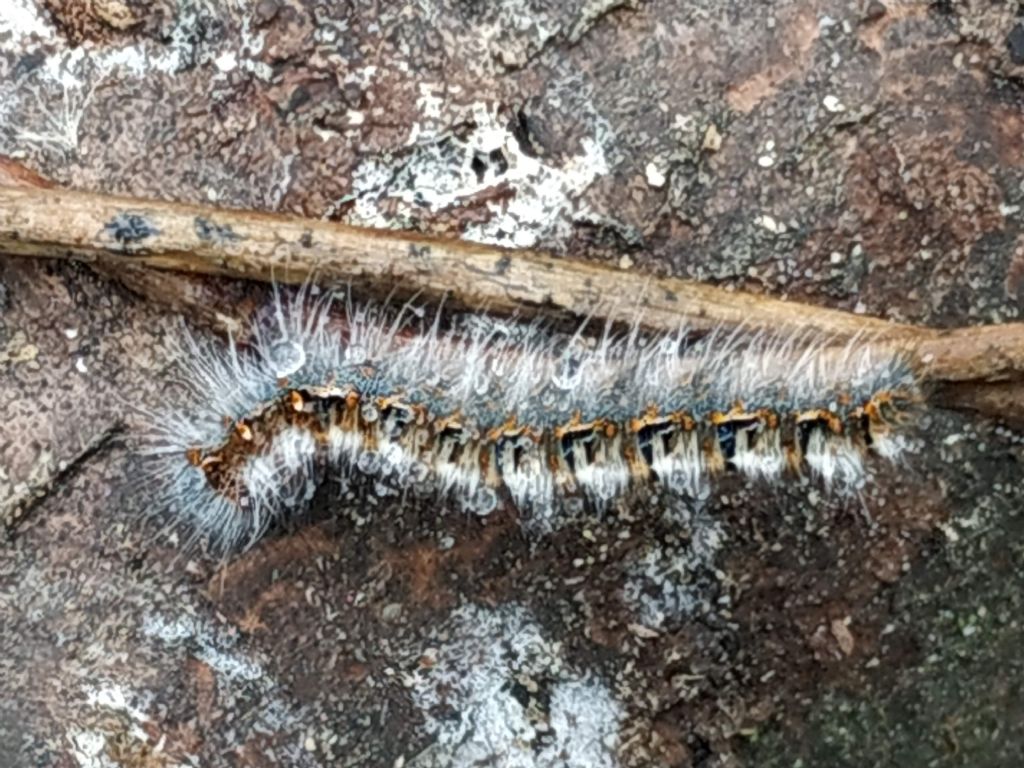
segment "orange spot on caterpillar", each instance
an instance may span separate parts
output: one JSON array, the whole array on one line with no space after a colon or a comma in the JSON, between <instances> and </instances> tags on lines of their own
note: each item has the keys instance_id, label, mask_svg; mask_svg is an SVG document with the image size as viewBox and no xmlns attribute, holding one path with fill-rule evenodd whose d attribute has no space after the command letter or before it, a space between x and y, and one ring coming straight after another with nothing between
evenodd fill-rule
<instances>
[{"instance_id":1,"label":"orange spot on caterpillar","mask_svg":"<svg viewBox=\"0 0 1024 768\"><path fill-rule=\"evenodd\" d=\"M649 403L639 418L631 418L628 423L627 428L630 432L637 433L641 431L645 427L653 425L662 421L659 417L660 410L657 405L653 403Z\"/></svg>"},{"instance_id":2,"label":"orange spot on caterpillar","mask_svg":"<svg viewBox=\"0 0 1024 768\"><path fill-rule=\"evenodd\" d=\"M567 423L555 427L554 432L555 437L560 439L573 432L580 431L585 427L582 423L581 413L579 410L575 410Z\"/></svg>"},{"instance_id":3,"label":"orange spot on caterpillar","mask_svg":"<svg viewBox=\"0 0 1024 768\"><path fill-rule=\"evenodd\" d=\"M435 434L439 434L447 430L451 430L460 431L464 429L461 419L461 413L457 411L449 416L436 419L433 430Z\"/></svg>"},{"instance_id":4,"label":"orange spot on caterpillar","mask_svg":"<svg viewBox=\"0 0 1024 768\"><path fill-rule=\"evenodd\" d=\"M843 433L843 426L842 421L837 415L826 409L811 409L797 414L795 420L797 424L812 422L820 422L825 424L833 434L839 435Z\"/></svg>"},{"instance_id":5,"label":"orange spot on caterpillar","mask_svg":"<svg viewBox=\"0 0 1024 768\"><path fill-rule=\"evenodd\" d=\"M486 440L490 442L495 442L503 437L515 437L522 433L523 429L517 429L517 417L512 413L503 424L491 430L486 433Z\"/></svg>"}]
</instances>

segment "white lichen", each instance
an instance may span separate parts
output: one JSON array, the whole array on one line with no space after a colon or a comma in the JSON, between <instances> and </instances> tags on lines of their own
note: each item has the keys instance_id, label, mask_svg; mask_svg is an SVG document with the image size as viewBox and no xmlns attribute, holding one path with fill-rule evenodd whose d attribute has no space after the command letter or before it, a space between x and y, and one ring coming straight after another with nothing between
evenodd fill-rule
<instances>
[{"instance_id":1,"label":"white lichen","mask_svg":"<svg viewBox=\"0 0 1024 768\"><path fill-rule=\"evenodd\" d=\"M680 621L709 611L718 591L718 583L715 559L727 539L721 522L704 513L691 515L684 528L690 536L671 544L656 542L648 546L629 566L629 576L623 589L623 600L633 612L639 625L657 630L678 626Z\"/></svg>"},{"instance_id":2,"label":"white lichen","mask_svg":"<svg viewBox=\"0 0 1024 768\"><path fill-rule=\"evenodd\" d=\"M612 768L619 764L616 753L624 711L605 683L595 675L577 670L564 658L560 643L549 639L526 609L512 604L492 609L468 604L454 612L437 636L444 639L434 648L417 649L418 666L406 676L406 684L433 740L432 746L406 764L412 768L463 768L491 764L514 768Z\"/></svg>"},{"instance_id":3,"label":"white lichen","mask_svg":"<svg viewBox=\"0 0 1024 768\"><path fill-rule=\"evenodd\" d=\"M211 65L221 79L238 66L257 77L267 77L266 66L255 60L263 45L263 36L253 28L251 7L241 0L219 3L208 0L180 0L174 17L159 41L146 38L119 45L96 45L89 40L72 48L57 31L34 0L9 0L0 11L0 38L8 34L22 55L37 54L42 58L29 72L0 82L0 152L19 157L29 150L54 154L65 161L78 150L81 125L95 91L109 78L142 80L160 76L173 77L193 66ZM205 44L196 30L233 17L241 34L218 47Z\"/></svg>"},{"instance_id":4,"label":"white lichen","mask_svg":"<svg viewBox=\"0 0 1024 768\"><path fill-rule=\"evenodd\" d=\"M350 223L385 228L411 225L418 216L471 203L499 185L507 186L513 193L480 203L488 212L487 220L470 224L462 234L466 239L515 247L533 247L542 242L559 242L570 235L573 222L589 215L578 200L590 185L610 170L605 149L612 139L607 123L594 115L595 133L580 140L580 153L556 164L526 152L494 106L479 101L468 105L453 105L442 112L442 100L428 84L423 84L419 101L423 122L414 124L409 147L396 155L381 155L364 160L355 170L351 195L345 199L354 202L347 219ZM473 128L455 133L440 126L442 113L447 125L467 123Z\"/></svg>"}]
</instances>

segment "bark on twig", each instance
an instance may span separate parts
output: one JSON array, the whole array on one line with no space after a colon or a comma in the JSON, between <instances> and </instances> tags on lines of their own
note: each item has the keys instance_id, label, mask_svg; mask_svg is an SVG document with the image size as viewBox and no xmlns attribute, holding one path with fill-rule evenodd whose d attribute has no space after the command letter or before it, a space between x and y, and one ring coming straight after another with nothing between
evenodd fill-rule
<instances>
[{"instance_id":1,"label":"bark on twig","mask_svg":"<svg viewBox=\"0 0 1024 768\"><path fill-rule=\"evenodd\" d=\"M300 283L315 275L319 281L349 282L363 290L437 299L443 296L471 309L483 306L496 313L561 313L633 322L641 310L644 323L654 328L677 329L682 321L698 329L742 323L782 330L806 329L810 322L824 333L847 337L867 331L880 338L913 336L916 329L877 319L737 292L728 292L702 283L655 277L533 251L516 251L407 233L378 231L301 218L105 196L66 190L0 188L0 250L13 254L93 260L102 257L158 269Z\"/></svg>"},{"instance_id":2,"label":"bark on twig","mask_svg":"<svg viewBox=\"0 0 1024 768\"><path fill-rule=\"evenodd\" d=\"M1024 411L1018 397L999 398L1000 382L1024 382L1024 324L964 328L946 331L892 323L881 319L714 287L674 278L657 278L583 261L531 251L516 251L407 233L376 231L289 216L221 210L203 206L120 198L69 190L0 186L0 252L27 256L75 259L104 265L108 271L136 272L140 268L298 283L314 278L323 282L344 282L372 294L420 295L437 301L444 295L459 305L502 313L584 316L633 323L639 315L650 329L674 330L684 324L697 330L740 325L793 333L811 328L840 339L863 335L880 344L896 344L916 355L933 383L956 386L957 397L947 402L1013 420Z\"/></svg>"}]
</instances>

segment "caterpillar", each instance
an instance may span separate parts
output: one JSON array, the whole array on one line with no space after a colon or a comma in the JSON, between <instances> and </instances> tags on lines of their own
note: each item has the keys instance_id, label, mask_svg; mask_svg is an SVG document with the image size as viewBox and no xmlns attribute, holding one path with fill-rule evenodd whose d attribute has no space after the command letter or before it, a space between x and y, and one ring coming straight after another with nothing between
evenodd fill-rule
<instances>
[{"instance_id":1,"label":"caterpillar","mask_svg":"<svg viewBox=\"0 0 1024 768\"><path fill-rule=\"evenodd\" d=\"M198 535L230 550L251 545L274 523L305 507L323 481L367 475L398 488L438 494L481 516L509 503L525 518L548 527L569 500L599 507L653 483L679 495L700 495L715 476L730 471L769 483L787 475L811 474L825 487L851 493L866 482L868 454L896 460L909 446L900 428L922 396L911 358L857 339L838 345L809 333L789 336L722 330L694 340L686 328L660 335L642 334L639 323L622 332L609 326L590 336L584 321L574 334L558 333L543 325L475 316L475 321L446 326L439 310L431 318L421 307L362 303L308 286L285 296L275 287L273 304L253 321L245 345L234 338L221 345L184 328L176 353L184 395L178 404L139 409L144 421L141 452L160 488L158 508L168 507Z\"/></svg>"}]
</instances>

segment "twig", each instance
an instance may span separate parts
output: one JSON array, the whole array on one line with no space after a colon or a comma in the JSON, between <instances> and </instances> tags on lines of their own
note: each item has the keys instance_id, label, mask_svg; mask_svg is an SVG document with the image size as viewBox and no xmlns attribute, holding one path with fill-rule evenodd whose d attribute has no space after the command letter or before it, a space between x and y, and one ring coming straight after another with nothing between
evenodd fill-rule
<instances>
[{"instance_id":1,"label":"twig","mask_svg":"<svg viewBox=\"0 0 1024 768\"><path fill-rule=\"evenodd\" d=\"M916 356L928 378L940 388L956 385L957 397L943 401L1024 423L1024 404L1015 398L999 399L1000 382L1024 382L1024 324L970 327L946 331L914 326L672 278L660 278L534 251L517 251L402 232L384 232L289 216L215 209L203 206L119 198L60 189L0 187L0 252L28 256L75 259L104 265L107 271L138 273L139 268L297 283L313 278L321 282L348 283L370 294L419 295L436 300L445 295L459 305L502 313L586 316L630 323L638 319L651 330L674 330L684 325L699 330L738 325L794 333L811 328L840 340L860 334L876 344L894 344Z\"/></svg>"},{"instance_id":2,"label":"twig","mask_svg":"<svg viewBox=\"0 0 1024 768\"><path fill-rule=\"evenodd\" d=\"M108 424L88 441L70 460L58 467L44 467L41 472L41 476L29 482L23 492L11 498L4 499L0 505L0 521L3 525L3 532L8 540L14 537L18 527L22 525L37 507L51 495L68 482L82 469L89 460L107 447L118 436L123 432L124 426L121 422L115 421Z\"/></svg>"},{"instance_id":3,"label":"twig","mask_svg":"<svg viewBox=\"0 0 1024 768\"><path fill-rule=\"evenodd\" d=\"M104 258L158 269L300 283L314 275L320 281L349 283L372 293L418 294L435 299L445 296L466 307L486 307L495 313L558 313L633 322L642 308L643 322L653 328L677 329L682 321L698 329L743 323L783 330L805 329L810 322L824 333L847 337L867 331L881 338L914 336L917 329L830 309L818 308L672 278L659 278L533 251L516 251L407 233L377 231L302 218L115 197L58 189L0 188L0 250L13 254L89 260Z\"/></svg>"}]
</instances>

